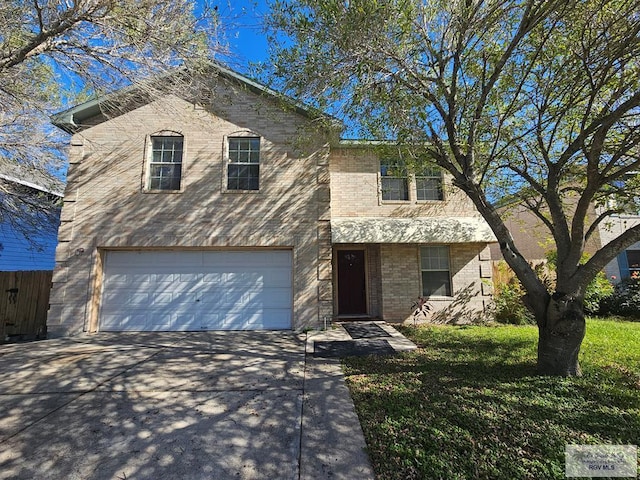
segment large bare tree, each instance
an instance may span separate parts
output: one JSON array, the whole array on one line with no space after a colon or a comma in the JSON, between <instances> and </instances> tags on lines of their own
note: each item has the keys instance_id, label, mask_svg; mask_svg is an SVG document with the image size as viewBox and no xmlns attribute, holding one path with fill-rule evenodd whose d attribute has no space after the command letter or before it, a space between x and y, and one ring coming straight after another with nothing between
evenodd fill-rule
<instances>
[{"instance_id":1,"label":"large bare tree","mask_svg":"<svg viewBox=\"0 0 640 480\"><path fill-rule=\"evenodd\" d=\"M46 182L47 174L53 174L54 184L63 160L60 133L49 124L49 115L63 104L76 103L96 95L164 73L182 64L196 70L220 50L217 9L204 0L4 0L0 4L0 167L8 165L12 173L21 172L31 181ZM41 227L35 219L45 218L52 207L45 194L40 201L26 202L20 186L2 182L0 186L0 222L9 222L26 236ZM47 189L55 187L51 185L40 185Z\"/></svg>"},{"instance_id":2,"label":"large bare tree","mask_svg":"<svg viewBox=\"0 0 640 480\"><path fill-rule=\"evenodd\" d=\"M640 1L631 0L275 0L269 29L276 40L274 75L283 90L342 115L353 125L358 125L364 135L395 140L418 161L433 162L451 174L455 185L467 194L495 233L505 258L525 288L527 304L534 313L539 328L538 365L542 374L579 375L578 353L585 333L583 301L587 284L622 250L640 239L640 226L632 228L598 250L586 263L581 263L585 243L604 221L630 198L638 195L637 182L632 179L639 170L640 116ZM519 251L495 205L497 199L512 194L535 213L549 231L557 249L557 283L551 292ZM601 216L589 216L593 204L605 205ZM603 201L617 195L617 203Z\"/></svg>"}]
</instances>

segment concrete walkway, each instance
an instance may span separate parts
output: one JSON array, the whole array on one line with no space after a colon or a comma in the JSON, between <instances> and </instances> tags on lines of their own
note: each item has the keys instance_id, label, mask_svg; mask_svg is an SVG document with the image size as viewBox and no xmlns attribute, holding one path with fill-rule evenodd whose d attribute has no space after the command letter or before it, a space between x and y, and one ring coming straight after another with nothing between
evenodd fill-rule
<instances>
[{"instance_id":1,"label":"concrete walkway","mask_svg":"<svg viewBox=\"0 0 640 480\"><path fill-rule=\"evenodd\" d=\"M291 332L200 332L196 333L136 333L106 334L0 346L0 479L333 479L366 480L374 477L366 452L362 432L338 360L305 354L314 339ZM339 328L325 333L338 336Z\"/></svg>"}]
</instances>

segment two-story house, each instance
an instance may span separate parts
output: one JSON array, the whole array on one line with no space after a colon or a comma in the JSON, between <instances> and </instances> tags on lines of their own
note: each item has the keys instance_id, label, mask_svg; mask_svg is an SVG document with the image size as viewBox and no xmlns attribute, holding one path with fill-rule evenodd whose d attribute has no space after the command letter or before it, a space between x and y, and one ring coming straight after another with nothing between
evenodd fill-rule
<instances>
[{"instance_id":1,"label":"two-story house","mask_svg":"<svg viewBox=\"0 0 640 480\"><path fill-rule=\"evenodd\" d=\"M345 318L373 318L400 322L409 316L411 304L420 295L428 296L437 311L453 305L465 291L465 311L481 311L489 298L490 258L487 244L495 239L469 201L436 170L400 175L388 167L395 159L378 158L369 144L335 140L335 133L315 111L291 103L266 87L217 65L208 79L194 91L174 89L153 97L118 93L70 109L53 117L54 124L70 133L68 182L63 206L48 325L51 336L95 331L292 329L319 328L329 320ZM304 148L300 147L301 132L305 132Z\"/></svg>"}]
</instances>

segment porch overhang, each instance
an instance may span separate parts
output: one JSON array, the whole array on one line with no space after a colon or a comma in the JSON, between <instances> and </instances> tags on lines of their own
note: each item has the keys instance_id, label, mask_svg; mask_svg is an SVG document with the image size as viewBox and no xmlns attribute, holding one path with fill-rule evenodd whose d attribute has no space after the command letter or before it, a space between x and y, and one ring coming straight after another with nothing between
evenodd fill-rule
<instances>
[{"instance_id":1,"label":"porch overhang","mask_svg":"<svg viewBox=\"0 0 640 480\"><path fill-rule=\"evenodd\" d=\"M382 218L361 217L357 218L335 218L331 220L331 227L332 243L336 244L359 243L409 243L413 244L430 243L450 244L455 243L492 243L497 241L489 226L484 219L477 217L406 218Z\"/></svg>"}]
</instances>

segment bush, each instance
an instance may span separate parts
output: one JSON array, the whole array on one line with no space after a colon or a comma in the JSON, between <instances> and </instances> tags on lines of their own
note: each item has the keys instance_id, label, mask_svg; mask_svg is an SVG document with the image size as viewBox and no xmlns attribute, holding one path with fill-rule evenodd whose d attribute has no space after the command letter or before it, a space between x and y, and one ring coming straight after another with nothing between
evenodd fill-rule
<instances>
[{"instance_id":1,"label":"bush","mask_svg":"<svg viewBox=\"0 0 640 480\"><path fill-rule=\"evenodd\" d=\"M494 297L495 313L495 320L501 323L521 325L526 324L536 324L532 313L525 307L522 301L522 297L526 292L504 260L497 263L497 271L494 275L495 293ZM606 299L610 298L614 293L614 288L608 280L604 272L599 272L597 276L590 282L586 289L584 301L584 310L586 314L594 315L602 312L601 303ZM555 287L556 252L548 252L546 261L532 266L549 291L553 291ZM640 298L634 296L635 300L629 299L629 303L637 302ZM582 259L583 264L588 260L588 255L585 254ZM634 314L640 317L640 309L636 308ZM612 311L607 313L623 315ZM636 292L640 296L640 287Z\"/></svg>"},{"instance_id":2,"label":"bush","mask_svg":"<svg viewBox=\"0 0 640 480\"><path fill-rule=\"evenodd\" d=\"M616 315L636 319L640 319L640 278L634 277L622 281L614 287L613 293L609 296L603 299L601 303L600 313L604 315Z\"/></svg>"},{"instance_id":3,"label":"bush","mask_svg":"<svg viewBox=\"0 0 640 480\"><path fill-rule=\"evenodd\" d=\"M597 276L590 282L586 289L584 301L584 307L585 313L592 315L597 314L601 311L601 304L604 299L610 297L614 292L614 288L607 278L605 272L599 272Z\"/></svg>"},{"instance_id":4,"label":"bush","mask_svg":"<svg viewBox=\"0 0 640 480\"><path fill-rule=\"evenodd\" d=\"M504 283L496 284L495 286L494 305L495 311L494 315L497 322L508 324L522 325L535 323L533 316L523 303L522 298L524 291L520 283L514 275ZM504 268L502 264L497 268Z\"/></svg>"}]
</instances>

